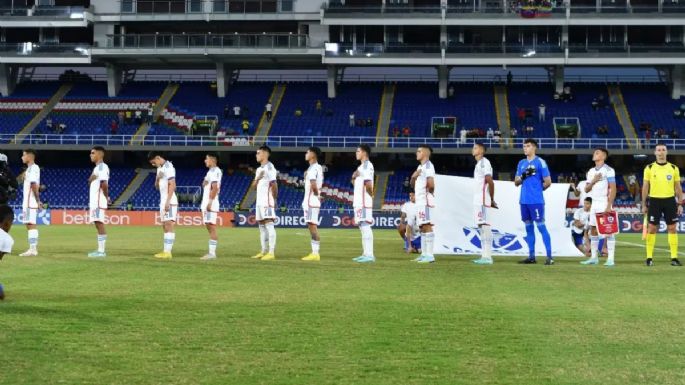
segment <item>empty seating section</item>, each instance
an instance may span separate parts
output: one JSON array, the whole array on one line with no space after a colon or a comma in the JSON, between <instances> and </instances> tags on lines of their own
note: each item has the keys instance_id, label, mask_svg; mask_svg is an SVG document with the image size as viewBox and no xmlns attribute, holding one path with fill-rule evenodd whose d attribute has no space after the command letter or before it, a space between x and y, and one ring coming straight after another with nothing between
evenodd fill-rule
<instances>
[{"instance_id":1,"label":"empty seating section","mask_svg":"<svg viewBox=\"0 0 685 385\"><path fill-rule=\"evenodd\" d=\"M625 138L624 134L613 109L610 105L606 108L601 108L595 111L592 107L593 99L598 98L600 94L604 95L605 100L609 100L607 87L602 84L570 84L571 90L574 100L567 102L554 100L554 90L551 84L519 83L514 83L509 89L508 99L510 111L511 128L516 128L520 137L530 136L540 138L548 138L555 137L553 117L578 117L581 126L580 133L581 138L604 137L596 134L597 127L607 125L609 132L606 138ZM517 108L531 109L532 113L532 124L535 132L531 135L524 134L522 128L526 125L517 118ZM538 108L539 104L544 104L546 111L546 122L538 122Z\"/></svg>"},{"instance_id":2,"label":"empty seating section","mask_svg":"<svg viewBox=\"0 0 685 385\"><path fill-rule=\"evenodd\" d=\"M206 169L191 169L177 168L176 173L177 173L176 180L180 200L179 205L180 209L191 211L200 210L200 205L202 196L202 192L201 188L203 179L206 173ZM252 180L252 177L241 172L234 172L230 174L225 169L223 175L219 199L222 209L232 209L236 203L240 203L246 192ZM137 209L157 209L159 206L159 192L154 188L155 173L151 173L130 199L130 203ZM190 199L185 199L179 194L188 195Z\"/></svg>"},{"instance_id":3,"label":"empty seating section","mask_svg":"<svg viewBox=\"0 0 685 385\"><path fill-rule=\"evenodd\" d=\"M36 112L20 111L11 112L7 111L0 111L0 134L16 134L32 119ZM0 138L0 143L7 143L11 141L11 137Z\"/></svg>"},{"instance_id":4,"label":"empty seating section","mask_svg":"<svg viewBox=\"0 0 685 385\"><path fill-rule=\"evenodd\" d=\"M277 114L275 118L270 132L270 136L366 136L375 137L377 132L377 124L383 88L383 84L377 83L339 84L336 99L328 99L326 83L289 83ZM352 112L356 119L372 119L374 124L370 127L359 127L349 128L349 116ZM322 110L317 112L316 107L317 100L322 101ZM295 116L295 112L298 108L302 110L302 116ZM333 114L326 114L327 109Z\"/></svg>"},{"instance_id":5,"label":"empty seating section","mask_svg":"<svg viewBox=\"0 0 685 385\"><path fill-rule=\"evenodd\" d=\"M215 91L208 82L183 82L169 104L168 110L189 119L199 115L217 116L219 120L218 127L234 130L241 133L241 124L242 120L233 118L233 106L241 106L241 115L252 123L249 133L253 134L258 124L273 88L273 83L256 83L240 82L230 85L225 98L218 98ZM227 105L231 116L224 117L224 110Z\"/></svg>"},{"instance_id":6,"label":"empty seating section","mask_svg":"<svg viewBox=\"0 0 685 385\"><path fill-rule=\"evenodd\" d=\"M48 203L50 208L88 208L89 192L88 179L92 172L92 168L52 168L46 167L41 169L41 184L46 185L47 189L41 193L41 198L44 203ZM128 168L113 168L110 170L109 193L113 201L121 194L131 181L135 174L135 170ZM14 205L21 206L21 192L20 190L12 204ZM87 153L84 158L87 160Z\"/></svg>"},{"instance_id":7,"label":"empty seating section","mask_svg":"<svg viewBox=\"0 0 685 385\"><path fill-rule=\"evenodd\" d=\"M95 101L122 101L126 100L149 101L153 102L157 100L167 85L167 82L128 82L123 84L118 95L114 98L109 98L108 95L106 82L93 82L75 83L70 92L65 96L64 100L88 100L95 99Z\"/></svg>"},{"instance_id":8,"label":"empty seating section","mask_svg":"<svg viewBox=\"0 0 685 385\"><path fill-rule=\"evenodd\" d=\"M44 105L47 100L56 92L60 85L60 82L22 82L17 85L13 94L8 97L0 96L0 134L16 134L27 124ZM0 143L6 143L10 141L10 138L1 138Z\"/></svg>"},{"instance_id":9,"label":"empty seating section","mask_svg":"<svg viewBox=\"0 0 685 385\"><path fill-rule=\"evenodd\" d=\"M650 124L653 130L664 129L670 137L671 132L674 128L682 139L685 134L685 119L674 117L673 111L679 109L684 102L685 104L685 98L680 98L675 100L670 97L669 91L665 85L620 85L623 96L624 102L628 108L634 126L640 137L644 137L644 132L639 132L640 124L644 122Z\"/></svg>"},{"instance_id":10,"label":"empty seating section","mask_svg":"<svg viewBox=\"0 0 685 385\"><path fill-rule=\"evenodd\" d=\"M35 82L22 82L17 84L13 93L9 96L1 96L0 101L8 99L17 99L30 100L32 99L45 101L52 97L62 84L57 81L37 81Z\"/></svg>"},{"instance_id":11,"label":"empty seating section","mask_svg":"<svg viewBox=\"0 0 685 385\"><path fill-rule=\"evenodd\" d=\"M459 122L457 132L463 127L467 129L480 128L484 130L490 127L497 129L497 119L494 101L494 91L491 84L454 84L455 92L453 98L443 99L438 98L438 86L434 83L399 83L396 90L390 127L391 131L396 127L401 129L408 125L411 130L411 137L431 137L431 118L436 117L457 117Z\"/></svg>"}]
</instances>

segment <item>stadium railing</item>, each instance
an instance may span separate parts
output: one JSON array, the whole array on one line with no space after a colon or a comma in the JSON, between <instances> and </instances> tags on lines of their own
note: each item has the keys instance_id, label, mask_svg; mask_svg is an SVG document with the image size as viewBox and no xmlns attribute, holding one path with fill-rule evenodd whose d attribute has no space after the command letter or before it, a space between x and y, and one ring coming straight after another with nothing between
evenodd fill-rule
<instances>
[{"instance_id":1,"label":"stadium railing","mask_svg":"<svg viewBox=\"0 0 685 385\"><path fill-rule=\"evenodd\" d=\"M280 148L317 146L327 148L353 148L363 143L378 146L394 148L414 148L421 144L428 144L437 149L470 148L476 142L495 148L499 147L508 148L522 146L524 138L506 139L468 138L463 141L459 138L440 138L420 137L398 138L393 137L383 138L363 136L242 136L230 137L171 135L147 135L142 146L167 146L182 147L215 146L251 147L265 143L272 147ZM591 149L599 147L630 150L650 147L658 143L666 144L670 149L685 150L685 139L653 139L649 141L642 139L610 138L537 138L540 149ZM38 134L23 135L15 134L0 134L0 143L18 143L40 145L100 145L128 147L134 135L72 135Z\"/></svg>"},{"instance_id":2,"label":"stadium railing","mask_svg":"<svg viewBox=\"0 0 685 385\"><path fill-rule=\"evenodd\" d=\"M196 48L252 48L256 49L273 48L310 48L309 36L305 34L273 33L269 34L254 33L237 34L213 34L117 34L107 35L107 49L128 49L132 48L151 49Z\"/></svg>"}]
</instances>

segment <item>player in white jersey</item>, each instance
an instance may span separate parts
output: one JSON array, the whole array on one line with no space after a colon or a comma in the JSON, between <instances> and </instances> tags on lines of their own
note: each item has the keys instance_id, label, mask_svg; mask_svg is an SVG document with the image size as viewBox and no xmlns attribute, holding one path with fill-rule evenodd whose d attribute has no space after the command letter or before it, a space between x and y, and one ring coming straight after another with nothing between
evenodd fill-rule
<instances>
[{"instance_id":1,"label":"player in white jersey","mask_svg":"<svg viewBox=\"0 0 685 385\"><path fill-rule=\"evenodd\" d=\"M418 225L417 215L417 211L415 203L415 197L414 192L409 192L409 200L402 205L400 209L400 223L398 226L398 231L405 243L404 248L407 253L421 253L421 236L420 229Z\"/></svg>"},{"instance_id":2,"label":"player in white jersey","mask_svg":"<svg viewBox=\"0 0 685 385\"><path fill-rule=\"evenodd\" d=\"M357 169L352 176L352 183L354 186L353 203L354 217L355 223L359 226L362 236L362 241L363 251L362 255L353 259L355 262L364 263L375 262L373 246L373 234L372 229L373 219L372 210L373 206L374 184L374 168L369 159L371 151L370 146L363 144L356 149L356 158L360 163Z\"/></svg>"},{"instance_id":3,"label":"player in white jersey","mask_svg":"<svg viewBox=\"0 0 685 385\"><path fill-rule=\"evenodd\" d=\"M160 193L160 202L159 211L160 219L164 233L163 238L163 251L154 255L155 258L162 259L171 259L173 246L175 239L175 223L177 219L178 201L176 193L176 171L171 161L168 161L163 153L155 151L148 153L148 159L151 165L156 168L155 187Z\"/></svg>"},{"instance_id":4,"label":"player in white jersey","mask_svg":"<svg viewBox=\"0 0 685 385\"><path fill-rule=\"evenodd\" d=\"M100 146L94 146L90 152L90 161L95 164L93 172L88 179L89 187L89 221L95 225L98 235L98 247L97 251L90 252L87 257L96 258L101 258L106 257L105 248L107 237L105 226L105 212L111 203L109 195L108 182L110 178L110 174L109 167L104 163L105 149Z\"/></svg>"},{"instance_id":5,"label":"player in white jersey","mask_svg":"<svg viewBox=\"0 0 685 385\"><path fill-rule=\"evenodd\" d=\"M40 168L35 162L36 152L31 149L25 149L22 154L22 162L27 167L23 175L23 193L22 206L23 222L27 228L29 249L19 256L34 256L38 255L37 249L39 234L37 223L38 212L42 207L39 194L40 184Z\"/></svg>"},{"instance_id":6,"label":"player in white jersey","mask_svg":"<svg viewBox=\"0 0 685 385\"><path fill-rule=\"evenodd\" d=\"M202 260L212 260L216 259L216 250L218 242L217 230L216 228L218 213L220 209L219 195L221 186L222 176L222 172L218 165L218 154L214 153L207 153L205 157L204 163L208 170L202 184L203 194L201 204L201 210L204 224L205 224L209 234L208 253L201 257Z\"/></svg>"},{"instance_id":7,"label":"player in white jersey","mask_svg":"<svg viewBox=\"0 0 685 385\"><path fill-rule=\"evenodd\" d=\"M310 147L305 154L305 160L309 163L309 167L304 175L304 197L302 205L304 216L310 232L311 238L311 248L312 250L310 254L301 259L305 261L320 261L320 237L318 231L319 212L321 207L321 190L323 186L324 175L323 168L318 162L321 157L321 150L317 147Z\"/></svg>"},{"instance_id":8,"label":"player in white jersey","mask_svg":"<svg viewBox=\"0 0 685 385\"><path fill-rule=\"evenodd\" d=\"M435 209L435 199L433 194L435 187L435 170L430 158L433 149L427 145L420 145L417 150L416 154L416 158L420 163L416 171L412 175L410 183L414 186L417 217L417 223L421 231L421 245L422 255L414 261L420 263L431 263L435 262L433 251L434 238L432 214Z\"/></svg>"},{"instance_id":9,"label":"player in white jersey","mask_svg":"<svg viewBox=\"0 0 685 385\"><path fill-rule=\"evenodd\" d=\"M597 148L593 154L593 161L596 165L587 172L585 191L592 200L592 205L590 211L589 225L590 229L591 257L587 260L580 262L585 265L594 265L598 264L598 248L600 240L600 236L597 229L596 214L612 211L617 189L616 186L615 171L605 163L609 154L607 149L603 148ZM608 255L607 260L604 265L608 267L614 266L615 243L616 243L614 234L607 236L602 236L606 241Z\"/></svg>"},{"instance_id":10,"label":"player in white jersey","mask_svg":"<svg viewBox=\"0 0 685 385\"><path fill-rule=\"evenodd\" d=\"M477 163L474 169L474 197L473 201L474 207L474 215L476 224L479 228L481 240L481 245L482 253L481 258L473 261L474 263L482 265L488 265L493 263L492 254L492 245L493 239L491 227L488 216L488 211L490 208L497 209L498 207L494 199L494 189L493 170L489 160L485 158L486 148L482 143L475 143L472 149L472 154Z\"/></svg>"},{"instance_id":11,"label":"player in white jersey","mask_svg":"<svg viewBox=\"0 0 685 385\"><path fill-rule=\"evenodd\" d=\"M7 254L11 253L14 242L13 238L9 235L14 219L14 210L10 207L6 205L0 205L0 260ZM5 299L4 289L1 283L0 286L0 300Z\"/></svg>"},{"instance_id":12,"label":"player in white jersey","mask_svg":"<svg viewBox=\"0 0 685 385\"><path fill-rule=\"evenodd\" d=\"M256 204L255 211L256 219L259 225L260 235L261 251L252 257L253 259L270 260L274 260L276 243L277 238L274 221L276 217L276 201L278 194L278 189L277 178L278 172L274 166L269 160L271 154L271 150L268 146L264 145L256 151L256 159L260 166L256 171L255 178L252 184L251 188L256 188Z\"/></svg>"}]
</instances>

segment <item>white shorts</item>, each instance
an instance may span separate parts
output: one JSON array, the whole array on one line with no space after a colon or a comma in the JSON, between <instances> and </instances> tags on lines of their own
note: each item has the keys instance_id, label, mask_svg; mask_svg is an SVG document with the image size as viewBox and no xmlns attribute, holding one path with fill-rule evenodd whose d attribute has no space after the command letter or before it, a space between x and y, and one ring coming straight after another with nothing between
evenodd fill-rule
<instances>
[{"instance_id":1,"label":"white shorts","mask_svg":"<svg viewBox=\"0 0 685 385\"><path fill-rule=\"evenodd\" d=\"M105 217L106 209L98 208L90 208L89 213L89 222L92 223L100 222L103 223L105 222Z\"/></svg>"},{"instance_id":2,"label":"white shorts","mask_svg":"<svg viewBox=\"0 0 685 385\"><path fill-rule=\"evenodd\" d=\"M359 225L363 223L373 224L373 215L372 208L354 208L354 220L356 225Z\"/></svg>"},{"instance_id":3,"label":"white shorts","mask_svg":"<svg viewBox=\"0 0 685 385\"><path fill-rule=\"evenodd\" d=\"M209 224L216 225L217 222L218 212L214 211L210 211L202 210L203 223L205 224Z\"/></svg>"},{"instance_id":4,"label":"white shorts","mask_svg":"<svg viewBox=\"0 0 685 385\"><path fill-rule=\"evenodd\" d=\"M319 216L320 208L318 207L309 207L306 205L302 205L304 216L306 223L311 224L318 225L319 221Z\"/></svg>"},{"instance_id":5,"label":"white shorts","mask_svg":"<svg viewBox=\"0 0 685 385\"><path fill-rule=\"evenodd\" d=\"M262 206L256 206L255 215L256 220L259 221L270 220L274 220L276 217L275 209L274 207Z\"/></svg>"},{"instance_id":6,"label":"white shorts","mask_svg":"<svg viewBox=\"0 0 685 385\"><path fill-rule=\"evenodd\" d=\"M177 205L170 205L170 207L169 211L166 211L163 206L160 209L160 221L163 222L171 221L176 222L177 220L177 215L178 209Z\"/></svg>"},{"instance_id":7,"label":"white shorts","mask_svg":"<svg viewBox=\"0 0 685 385\"><path fill-rule=\"evenodd\" d=\"M435 207L431 207L426 205L427 206L418 206L416 209L416 215L417 213L416 222L417 226L421 226L429 224L431 225L433 224L432 215L435 211Z\"/></svg>"},{"instance_id":8,"label":"white shorts","mask_svg":"<svg viewBox=\"0 0 685 385\"><path fill-rule=\"evenodd\" d=\"M589 226L592 226L597 227L596 214L599 213L605 212L607 207L608 203L607 201L597 201L593 200L590 211Z\"/></svg>"},{"instance_id":9,"label":"white shorts","mask_svg":"<svg viewBox=\"0 0 685 385\"><path fill-rule=\"evenodd\" d=\"M37 208L23 208L22 212L23 216L22 221L23 224L28 224L35 225L37 224L37 220L38 210Z\"/></svg>"},{"instance_id":10,"label":"white shorts","mask_svg":"<svg viewBox=\"0 0 685 385\"><path fill-rule=\"evenodd\" d=\"M490 224L488 220L488 207L481 205L475 205L474 208L474 216L475 222L477 226L484 225L488 225Z\"/></svg>"}]
</instances>

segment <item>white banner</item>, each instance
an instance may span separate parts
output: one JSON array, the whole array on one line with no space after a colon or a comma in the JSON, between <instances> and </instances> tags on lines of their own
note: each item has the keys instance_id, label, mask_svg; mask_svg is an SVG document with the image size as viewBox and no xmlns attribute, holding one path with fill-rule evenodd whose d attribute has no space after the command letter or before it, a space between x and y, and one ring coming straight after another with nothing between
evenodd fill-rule
<instances>
[{"instance_id":1,"label":"white banner","mask_svg":"<svg viewBox=\"0 0 685 385\"><path fill-rule=\"evenodd\" d=\"M475 221L473 198L474 190L472 178L437 175L435 192L436 208L433 214L435 223L435 254L480 255L481 251L480 236ZM493 235L493 255L528 256L528 249L525 239L525 226L521 220L519 200L520 188L515 186L513 182L495 181L495 201L500 209L488 209L488 220L492 227ZM583 256L573 244L570 228L565 226L565 209L569 185L553 183L544 193L546 225L551 235L553 256L569 256L578 257ZM536 228L536 255L542 256L546 254L543 242Z\"/></svg>"}]
</instances>

